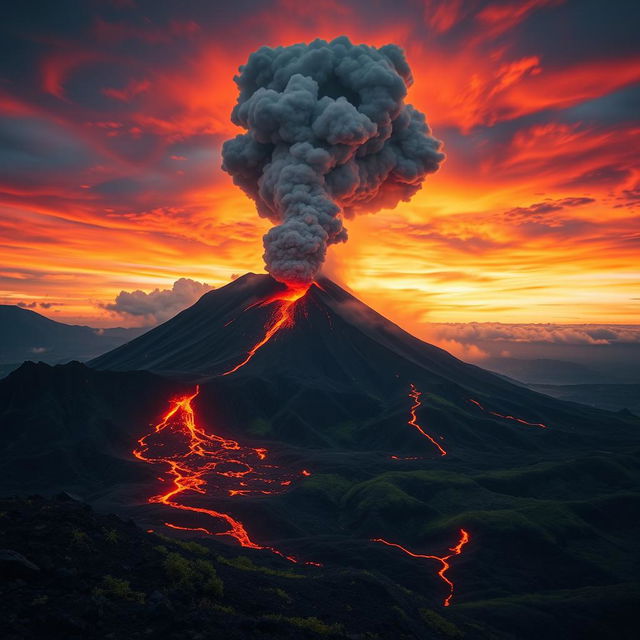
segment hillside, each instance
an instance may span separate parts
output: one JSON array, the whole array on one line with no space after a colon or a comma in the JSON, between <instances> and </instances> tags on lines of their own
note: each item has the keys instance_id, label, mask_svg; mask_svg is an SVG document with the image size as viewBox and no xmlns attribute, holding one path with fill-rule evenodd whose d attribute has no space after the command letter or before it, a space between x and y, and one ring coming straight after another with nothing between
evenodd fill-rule
<instances>
[{"instance_id":1,"label":"hillside","mask_svg":"<svg viewBox=\"0 0 640 640\"><path fill-rule=\"evenodd\" d=\"M377 610L370 621L380 623L381 637L504 639L601 639L604 612L616 614L616 639L634 638L633 594L637 592L639 521L631 516L640 506L640 418L555 400L461 361L409 335L327 280L292 305L292 320L247 358L277 316L279 285L264 276L248 275L208 295L167 323L91 362L54 366L26 363L0 382L0 491L1 495L72 492L102 513L113 512L176 541L195 539L217 556L250 558L239 563L302 573L305 582L277 612L286 618L317 618L329 628L307 629L294 637L342 636L375 639L374 627L361 621L365 603ZM242 626L238 637L274 637L273 628L248 614L244 603L251 591L230 590L228 600L213 602L212 621L222 605ZM163 558L149 553L151 565L125 571L134 591L151 593ZM97 550L103 543L95 526L82 524ZM99 569L124 580L121 562ZM275 577L258 586L291 592ZM224 562L215 564L216 573L228 583ZM288 633L292 622L280 620L279 632ZM371 578L360 590L361 572ZM11 544L19 546L19 527ZM84 580L95 589L97 577ZM29 557L25 544L16 550Z\"/></svg>"},{"instance_id":2,"label":"hillside","mask_svg":"<svg viewBox=\"0 0 640 640\"><path fill-rule=\"evenodd\" d=\"M127 329L123 328L97 329L86 326L70 325L54 321L31 310L11 305L0 305L0 376L10 368L2 365L11 365L18 364L26 360L36 360L51 363L64 362L72 360L87 360L116 347L143 333L144 329L137 328Z\"/></svg>"}]
</instances>

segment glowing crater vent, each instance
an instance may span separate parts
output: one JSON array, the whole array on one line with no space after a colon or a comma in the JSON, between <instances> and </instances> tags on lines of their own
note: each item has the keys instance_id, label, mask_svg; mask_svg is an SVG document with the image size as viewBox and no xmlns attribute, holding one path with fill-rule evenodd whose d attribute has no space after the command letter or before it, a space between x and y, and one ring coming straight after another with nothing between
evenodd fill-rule
<instances>
[{"instance_id":1,"label":"glowing crater vent","mask_svg":"<svg viewBox=\"0 0 640 640\"><path fill-rule=\"evenodd\" d=\"M271 340L280 330L293 326L295 319L295 305L307 292L310 286L301 286L289 285L286 289L277 293L249 306L246 310L259 306L275 305L274 311L268 320L265 326L265 332L262 338L248 350L246 357L239 363L229 370L223 373L224 376L233 374L247 364L261 348Z\"/></svg>"}]
</instances>

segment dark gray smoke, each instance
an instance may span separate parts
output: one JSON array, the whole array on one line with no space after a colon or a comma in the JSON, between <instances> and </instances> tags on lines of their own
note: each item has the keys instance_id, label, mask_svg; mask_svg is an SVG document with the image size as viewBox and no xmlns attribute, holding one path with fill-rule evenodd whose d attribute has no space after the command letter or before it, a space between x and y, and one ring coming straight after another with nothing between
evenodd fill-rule
<instances>
[{"instance_id":1,"label":"dark gray smoke","mask_svg":"<svg viewBox=\"0 0 640 640\"><path fill-rule=\"evenodd\" d=\"M240 93L231 121L249 131L223 143L223 168L256 203L259 214L276 224L264 237L266 270L276 279L290 283L310 283L316 276L325 258L327 246L348 239L341 217L396 206L399 201L408 200L418 191L425 176L436 171L444 158L440 142L433 137L424 115L403 101L413 80L402 50L393 44L378 49L365 45L352 45L348 38L341 37L329 42L317 39L311 43L275 48L263 47L253 53L235 78Z\"/></svg>"}]
</instances>

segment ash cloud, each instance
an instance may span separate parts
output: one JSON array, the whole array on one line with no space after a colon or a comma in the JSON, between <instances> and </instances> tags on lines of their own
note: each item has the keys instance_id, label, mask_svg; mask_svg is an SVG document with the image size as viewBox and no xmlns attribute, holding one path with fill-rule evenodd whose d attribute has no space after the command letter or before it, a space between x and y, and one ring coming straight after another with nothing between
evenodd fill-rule
<instances>
[{"instance_id":1,"label":"ash cloud","mask_svg":"<svg viewBox=\"0 0 640 640\"><path fill-rule=\"evenodd\" d=\"M124 316L143 318L148 323L163 322L193 304L205 293L214 288L210 285L185 278L181 278L173 283L172 289L155 289L149 293L139 290L129 292L121 291L116 297L115 302L103 305L103 308Z\"/></svg>"},{"instance_id":2,"label":"ash cloud","mask_svg":"<svg viewBox=\"0 0 640 640\"><path fill-rule=\"evenodd\" d=\"M327 246L348 240L342 218L392 207L411 198L420 188L425 176L436 171L444 158L440 142L433 137L423 114L403 101L413 79L402 49L392 44L377 48L364 45L354 45L344 36L329 42L322 40L285 47L263 47L253 53L235 78L240 93L231 120L248 131L224 143L222 167L255 202L260 216L270 219L275 224L264 237L266 270L275 278L286 283L310 283L316 276L325 258Z\"/></svg>"}]
</instances>

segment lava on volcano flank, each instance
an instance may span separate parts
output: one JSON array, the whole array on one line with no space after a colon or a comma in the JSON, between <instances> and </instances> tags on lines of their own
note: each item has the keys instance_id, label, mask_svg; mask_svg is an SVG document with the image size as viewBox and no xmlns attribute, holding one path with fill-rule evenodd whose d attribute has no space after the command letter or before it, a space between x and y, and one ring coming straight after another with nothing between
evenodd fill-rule
<instances>
[{"instance_id":1,"label":"lava on volcano flank","mask_svg":"<svg viewBox=\"0 0 640 640\"><path fill-rule=\"evenodd\" d=\"M260 349L277 333L282 329L290 327L294 324L295 318L295 307L297 302L304 297L311 285L298 285L294 284L289 285L282 291L277 292L247 307L249 309L258 306L276 305L272 314L265 326L265 332L262 338L248 350L246 357L239 363L221 375L226 376L236 372L250 361L259 349Z\"/></svg>"}]
</instances>

